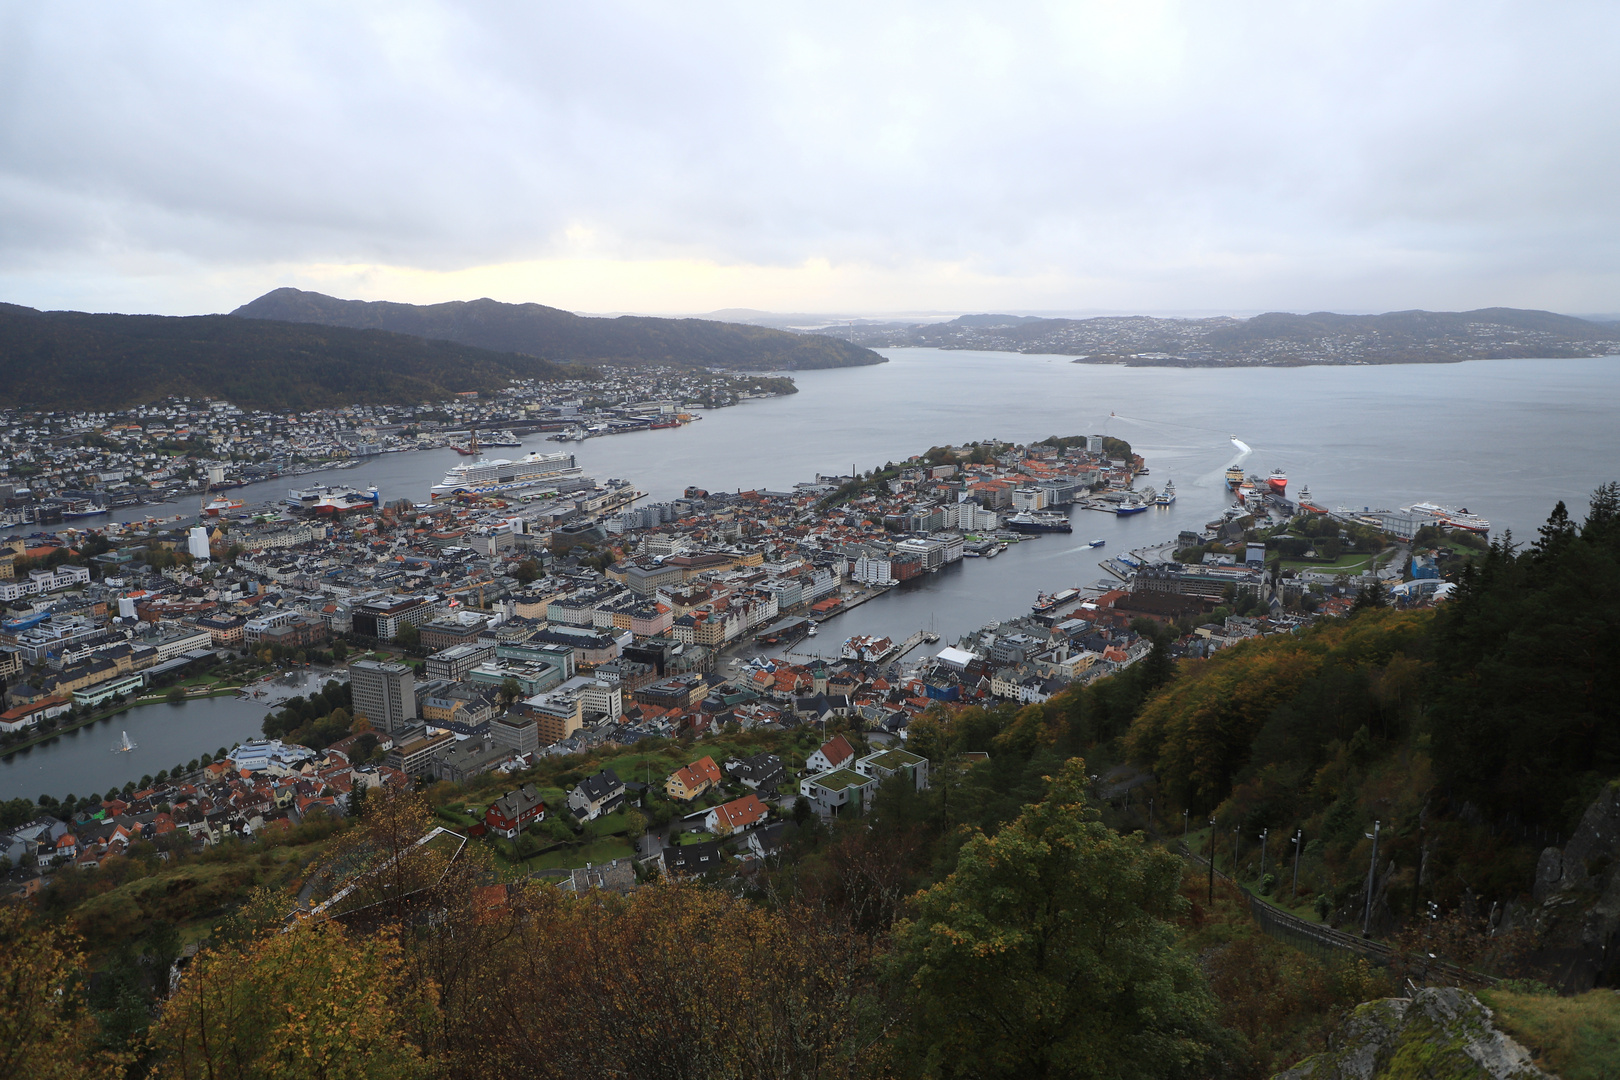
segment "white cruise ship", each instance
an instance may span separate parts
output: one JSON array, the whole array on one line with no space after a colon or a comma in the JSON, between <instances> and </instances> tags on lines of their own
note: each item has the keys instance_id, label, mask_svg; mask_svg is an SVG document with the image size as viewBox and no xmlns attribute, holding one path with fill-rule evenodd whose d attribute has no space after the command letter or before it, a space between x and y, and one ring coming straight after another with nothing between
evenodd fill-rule
<instances>
[{"instance_id":1,"label":"white cruise ship","mask_svg":"<svg viewBox=\"0 0 1620 1080\"><path fill-rule=\"evenodd\" d=\"M574 456L566 452L544 454L533 452L515 461L502 458L481 458L475 462L454 466L442 481L430 490L431 497L437 498L462 492L500 495L517 494L579 476L582 470L576 466Z\"/></svg>"}]
</instances>

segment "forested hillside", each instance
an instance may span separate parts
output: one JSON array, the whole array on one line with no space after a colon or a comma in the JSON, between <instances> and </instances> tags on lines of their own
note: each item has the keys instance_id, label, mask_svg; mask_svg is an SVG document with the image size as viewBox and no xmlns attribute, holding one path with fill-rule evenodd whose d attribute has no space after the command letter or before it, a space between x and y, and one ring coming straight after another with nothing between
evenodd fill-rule
<instances>
[{"instance_id":1,"label":"forested hillside","mask_svg":"<svg viewBox=\"0 0 1620 1080\"><path fill-rule=\"evenodd\" d=\"M612 318L586 317L538 304L510 304L487 299L420 305L381 301L344 300L313 292L282 287L237 308L231 315L244 318L384 330L568 362L600 364L695 366L760 371L844 367L882 363L885 359L869 349L833 338L709 320L624 316Z\"/></svg>"},{"instance_id":2,"label":"forested hillside","mask_svg":"<svg viewBox=\"0 0 1620 1080\"><path fill-rule=\"evenodd\" d=\"M1267 828L1275 839L1302 829L1315 857L1310 882L1329 896L1328 907L1360 910L1373 820L1382 821L1380 859L1392 867L1380 899L1385 925L1397 924L1423 900L1443 905L1505 903L1528 893L1539 851L1571 833L1603 785L1620 774L1620 489L1611 483L1594 494L1589 518L1577 527L1560 503L1532 545L1498 541L1478 564L1464 569L1455 597L1432 612L1400 613L1373 606L1294 636L1260 639L1182 666L1173 680L1147 700L1123 738L1123 753L1151 767L1172 803L1251 838Z\"/></svg>"},{"instance_id":3,"label":"forested hillside","mask_svg":"<svg viewBox=\"0 0 1620 1080\"><path fill-rule=\"evenodd\" d=\"M118 409L175 395L227 399L245 408L306 409L361 403L411 403L445 398L462 391L494 391L517 379L594 378L594 369L572 367L534 358L388 332L239 319L228 316L168 317L43 311L0 303L0 388L10 405L46 409Z\"/></svg>"}]
</instances>

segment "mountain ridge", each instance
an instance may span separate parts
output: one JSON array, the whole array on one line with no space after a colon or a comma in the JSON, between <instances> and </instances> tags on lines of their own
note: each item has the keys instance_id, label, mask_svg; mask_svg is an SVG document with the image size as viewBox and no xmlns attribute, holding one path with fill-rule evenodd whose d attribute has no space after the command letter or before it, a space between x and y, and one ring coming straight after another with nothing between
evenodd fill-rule
<instances>
[{"instance_id":1,"label":"mountain ridge","mask_svg":"<svg viewBox=\"0 0 1620 1080\"><path fill-rule=\"evenodd\" d=\"M356 404L403 404L446 398L458 392L498 390L516 378L557 379L597 377L596 369L572 367L547 360L381 331L240 319L228 315L172 316L48 312L0 302L0 380L10 404L45 409L122 408L175 395L223 398L248 408L305 409Z\"/></svg>"},{"instance_id":2,"label":"mountain ridge","mask_svg":"<svg viewBox=\"0 0 1620 1080\"><path fill-rule=\"evenodd\" d=\"M885 362L883 357L862 346L819 335L798 334L772 328L694 318L675 319L646 316L589 317L535 303L511 304L484 298L422 306L392 301L343 300L320 293L285 287L270 291L229 313L237 318L382 330L558 361L629 366L675 365L756 370L795 370L867 365Z\"/></svg>"}]
</instances>

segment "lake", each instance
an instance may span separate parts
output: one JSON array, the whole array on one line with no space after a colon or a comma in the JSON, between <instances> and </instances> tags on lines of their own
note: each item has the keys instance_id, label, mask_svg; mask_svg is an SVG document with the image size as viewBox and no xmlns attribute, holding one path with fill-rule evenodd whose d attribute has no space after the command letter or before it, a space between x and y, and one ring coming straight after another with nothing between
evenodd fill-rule
<instances>
[{"instance_id":1,"label":"lake","mask_svg":"<svg viewBox=\"0 0 1620 1080\"><path fill-rule=\"evenodd\" d=\"M176 704L162 703L142 705L0 759L0 799L27 797L103 794L110 788L186 763L204 753L211 753L261 735L262 718L288 697L321 689L329 672L298 672L264 684L266 697L257 701L233 697L200 698ZM128 753L115 753L112 749L125 731L137 747Z\"/></svg>"}]
</instances>

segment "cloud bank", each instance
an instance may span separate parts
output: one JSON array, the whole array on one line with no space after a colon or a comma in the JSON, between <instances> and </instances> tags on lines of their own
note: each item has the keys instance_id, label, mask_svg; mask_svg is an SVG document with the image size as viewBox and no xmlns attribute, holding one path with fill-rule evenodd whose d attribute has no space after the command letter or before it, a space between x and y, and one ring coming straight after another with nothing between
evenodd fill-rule
<instances>
[{"instance_id":1,"label":"cloud bank","mask_svg":"<svg viewBox=\"0 0 1620 1080\"><path fill-rule=\"evenodd\" d=\"M689 312L736 306L799 310L1370 310L1517 305L1579 312L1620 310L1620 204L1614 199L1620 74L1609 55L1620 21L1613 5L1176 3L1118 2L984 7L970 4L642 5L8 5L0 9L0 299L40 306L175 313L226 310L277 284L420 302L481 296L597 311Z\"/></svg>"}]
</instances>

